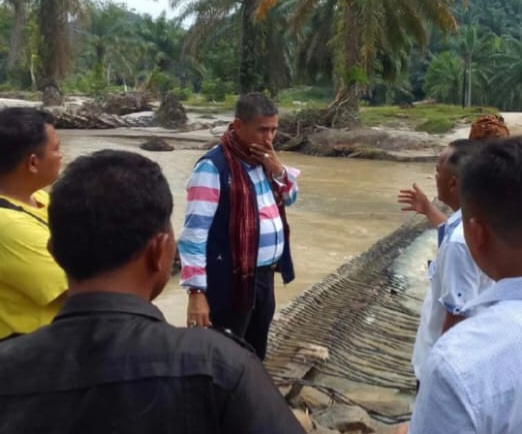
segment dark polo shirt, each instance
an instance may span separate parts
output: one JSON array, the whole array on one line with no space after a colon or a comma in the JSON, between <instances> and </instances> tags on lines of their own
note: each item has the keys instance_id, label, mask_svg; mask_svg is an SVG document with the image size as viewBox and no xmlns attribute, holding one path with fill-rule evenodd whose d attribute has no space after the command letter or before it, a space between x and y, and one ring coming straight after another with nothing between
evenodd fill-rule
<instances>
[{"instance_id":1,"label":"dark polo shirt","mask_svg":"<svg viewBox=\"0 0 522 434\"><path fill-rule=\"evenodd\" d=\"M92 293L72 296L68 299L53 323L31 334L0 343L0 434L53 433L91 433L95 434L172 433L180 434L257 433L304 433L256 356L217 332L203 329L178 329L168 324L159 310L147 301L132 295L112 293Z\"/></svg>"}]
</instances>

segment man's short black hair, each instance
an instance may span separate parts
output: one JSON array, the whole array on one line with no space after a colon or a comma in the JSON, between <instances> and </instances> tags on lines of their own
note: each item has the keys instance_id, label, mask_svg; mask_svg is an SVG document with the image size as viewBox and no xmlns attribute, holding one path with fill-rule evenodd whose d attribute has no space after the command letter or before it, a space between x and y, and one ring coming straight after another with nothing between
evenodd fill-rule
<instances>
[{"instance_id":1,"label":"man's short black hair","mask_svg":"<svg viewBox=\"0 0 522 434\"><path fill-rule=\"evenodd\" d=\"M271 99L262 93L258 92L253 92L243 95L241 95L237 102L236 106L235 117L244 122L249 122L259 116L268 117L276 116L279 113L277 108Z\"/></svg>"},{"instance_id":2,"label":"man's short black hair","mask_svg":"<svg viewBox=\"0 0 522 434\"><path fill-rule=\"evenodd\" d=\"M522 246L522 137L499 139L489 143L463 167L460 179L460 194L464 216L471 217L474 212L486 221L498 236L506 242L515 246Z\"/></svg>"},{"instance_id":3,"label":"man's short black hair","mask_svg":"<svg viewBox=\"0 0 522 434\"><path fill-rule=\"evenodd\" d=\"M148 242L155 234L168 231L173 205L173 201L169 186L158 164L147 158L138 154L126 151L105 150L81 157L70 163L52 189L49 210L49 223L51 234L53 256L69 277L75 280L80 281L117 268L128 262L143 250Z\"/></svg>"},{"instance_id":4,"label":"man's short black hair","mask_svg":"<svg viewBox=\"0 0 522 434\"><path fill-rule=\"evenodd\" d=\"M47 139L46 128L46 124L54 125L54 121L53 117L50 113L32 108L7 108L0 111L0 176L12 172L28 154L37 152Z\"/></svg>"},{"instance_id":5,"label":"man's short black hair","mask_svg":"<svg viewBox=\"0 0 522 434\"><path fill-rule=\"evenodd\" d=\"M448 165L453 171L458 176L462 168L471 157L475 154L479 152L485 145L485 143L481 141L469 139L459 139L450 143L449 146L452 150L452 152L449 156L447 160Z\"/></svg>"}]
</instances>

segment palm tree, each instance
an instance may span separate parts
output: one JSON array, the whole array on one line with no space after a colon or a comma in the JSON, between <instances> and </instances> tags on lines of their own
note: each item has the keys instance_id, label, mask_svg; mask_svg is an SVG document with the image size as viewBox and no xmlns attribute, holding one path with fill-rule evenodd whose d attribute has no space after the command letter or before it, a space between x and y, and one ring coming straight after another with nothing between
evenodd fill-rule
<instances>
[{"instance_id":1,"label":"palm tree","mask_svg":"<svg viewBox=\"0 0 522 434\"><path fill-rule=\"evenodd\" d=\"M79 0L37 0L37 10L40 34L39 54L40 64L40 81L39 86L44 92L43 99L44 105L61 105L61 94L59 90L59 81L64 78L71 67L72 61L71 29L70 22L79 19L83 12L83 2Z\"/></svg>"},{"instance_id":2,"label":"palm tree","mask_svg":"<svg viewBox=\"0 0 522 434\"><path fill-rule=\"evenodd\" d=\"M463 74L462 61L455 53L447 51L439 54L433 57L428 68L425 78L424 90L428 96L440 102L452 104L459 104L462 93L462 86L461 86Z\"/></svg>"},{"instance_id":3,"label":"palm tree","mask_svg":"<svg viewBox=\"0 0 522 434\"><path fill-rule=\"evenodd\" d=\"M126 11L115 4L110 3L89 8L89 25L86 30L87 34L88 45L93 47L94 51L94 60L93 65L97 80L100 81L106 80L108 85L110 81L112 65L110 59L114 59L118 54L122 52L121 47L125 38L125 32L129 29Z\"/></svg>"},{"instance_id":4,"label":"palm tree","mask_svg":"<svg viewBox=\"0 0 522 434\"><path fill-rule=\"evenodd\" d=\"M463 79L464 79L463 88L463 106L470 107L472 103L473 62L475 57L485 46L487 36L481 36L479 26L477 25L473 25L469 26L464 26L459 29L456 41L456 48L461 57L464 70Z\"/></svg>"},{"instance_id":5,"label":"palm tree","mask_svg":"<svg viewBox=\"0 0 522 434\"><path fill-rule=\"evenodd\" d=\"M7 62L7 67L8 71L13 71L21 56L24 39L24 29L27 18L27 0L7 0L6 3L11 6L14 14L14 26L12 30L9 48L9 52Z\"/></svg>"},{"instance_id":6,"label":"palm tree","mask_svg":"<svg viewBox=\"0 0 522 434\"><path fill-rule=\"evenodd\" d=\"M215 37L223 32L228 31L231 37L238 35L240 39L239 48L239 60L237 85L239 93L244 93L255 90L263 90L267 88L273 92L289 81L291 70L288 42L285 38L287 27L287 21L278 12L285 9L278 9L268 15L266 20L262 22L255 19L255 13L261 0L244 0L240 2L236 0L192 0L183 10L178 19L182 20L190 16L195 16L195 21L187 36L186 50L195 55L204 42L212 41ZM171 6L175 7L181 4L181 0L171 0ZM239 29L229 27L223 28L225 24L231 25L239 23ZM237 15L239 20L229 18Z\"/></svg>"},{"instance_id":7,"label":"palm tree","mask_svg":"<svg viewBox=\"0 0 522 434\"><path fill-rule=\"evenodd\" d=\"M496 56L498 61L497 70L491 80L492 86L496 91L497 99L496 103L503 109L520 109L522 106L522 31L518 38L510 37L506 38L502 53Z\"/></svg>"},{"instance_id":8,"label":"palm tree","mask_svg":"<svg viewBox=\"0 0 522 434\"><path fill-rule=\"evenodd\" d=\"M427 40L426 24L430 23L435 27L445 31L454 30L457 26L449 7L456 1L449 0L339 0L330 3L322 0L295 0L294 19L298 26L316 9L322 7L326 3L330 4L335 18L331 42L334 54L333 78L336 89L336 98L329 108L327 119L332 126L347 126L359 123L359 112L358 105L359 99L373 72L375 62L379 55L392 59L396 59L404 55L404 50L410 48L413 42L425 47ZM261 0L258 9L264 13L272 7L276 0Z\"/></svg>"}]
</instances>

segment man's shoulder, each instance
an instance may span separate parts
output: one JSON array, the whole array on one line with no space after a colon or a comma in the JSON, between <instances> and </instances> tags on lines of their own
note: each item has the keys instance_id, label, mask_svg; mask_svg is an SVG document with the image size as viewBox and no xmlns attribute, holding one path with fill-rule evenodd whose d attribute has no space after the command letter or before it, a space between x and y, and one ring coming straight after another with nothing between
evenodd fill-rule
<instances>
[{"instance_id":1,"label":"man's shoulder","mask_svg":"<svg viewBox=\"0 0 522 434\"><path fill-rule=\"evenodd\" d=\"M437 257L437 262L439 263L447 261L453 262L452 258L457 257L461 258L466 261L473 263L469 250L465 241L463 230L463 225L459 224L453 231L448 239L440 246L439 251ZM447 265L452 265L451 263Z\"/></svg>"},{"instance_id":2,"label":"man's shoulder","mask_svg":"<svg viewBox=\"0 0 522 434\"><path fill-rule=\"evenodd\" d=\"M175 346L177 355L191 365L193 370L199 370L201 374L207 374L218 380L222 380L222 375L223 371L239 376L243 371L246 365L252 361L255 357L245 346L223 333L212 329L198 328L177 328L167 325L164 328L166 336L172 336L172 341Z\"/></svg>"},{"instance_id":3,"label":"man's shoulder","mask_svg":"<svg viewBox=\"0 0 522 434\"><path fill-rule=\"evenodd\" d=\"M205 161L210 161L217 169L220 172L227 167L226 159L225 158L221 144L217 143L201 157L198 161L198 163Z\"/></svg>"},{"instance_id":4,"label":"man's shoulder","mask_svg":"<svg viewBox=\"0 0 522 434\"><path fill-rule=\"evenodd\" d=\"M463 227L463 223L461 220L456 226L452 232L449 240L450 244L451 242L456 243L465 244L464 231Z\"/></svg>"},{"instance_id":5,"label":"man's shoulder","mask_svg":"<svg viewBox=\"0 0 522 434\"><path fill-rule=\"evenodd\" d=\"M135 353L154 354L156 359L165 362L164 371L166 375L182 376L187 375L204 375L209 376L226 388L230 386L229 382L243 372L245 365L251 361L253 354L248 351L232 339L221 333L212 329L198 328L179 328L162 321L144 324L137 333L129 333L126 337L127 342L125 346Z\"/></svg>"},{"instance_id":6,"label":"man's shoulder","mask_svg":"<svg viewBox=\"0 0 522 434\"><path fill-rule=\"evenodd\" d=\"M105 322L97 320L84 323L73 318L68 319L67 323L58 321L31 334L0 343L0 380L4 394L18 394L46 390L70 389L73 384L87 386L109 382L123 382L144 378L180 378L194 376L205 376L214 384L226 390L233 389L247 366L254 359L253 355L230 339L213 330L176 328L162 321L149 321L136 317L133 321L119 320L112 325L112 321ZM57 378L39 373L61 371Z\"/></svg>"},{"instance_id":7,"label":"man's shoulder","mask_svg":"<svg viewBox=\"0 0 522 434\"><path fill-rule=\"evenodd\" d=\"M431 370L437 370L442 377L453 379L452 382L458 383L458 387L465 387L469 394L472 401L480 401L485 393L494 389L499 393L512 390L514 386L522 388L522 372L519 368L519 362L522 358L522 313L517 313L522 307L522 301L498 304L485 309L474 316L456 325L442 336L435 345L430 356Z\"/></svg>"},{"instance_id":8,"label":"man's shoulder","mask_svg":"<svg viewBox=\"0 0 522 434\"><path fill-rule=\"evenodd\" d=\"M18 242L22 240L30 240L34 238L34 236L42 236L49 237L49 231L48 227L32 216L25 212L14 209L0 207L0 238L5 242L13 241Z\"/></svg>"}]
</instances>

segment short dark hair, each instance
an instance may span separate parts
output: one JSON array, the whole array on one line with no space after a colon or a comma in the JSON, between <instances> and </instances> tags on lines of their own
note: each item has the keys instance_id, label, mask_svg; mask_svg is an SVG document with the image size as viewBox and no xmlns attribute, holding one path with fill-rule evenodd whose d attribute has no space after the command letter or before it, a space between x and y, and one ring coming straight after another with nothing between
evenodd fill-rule
<instances>
[{"instance_id":1,"label":"short dark hair","mask_svg":"<svg viewBox=\"0 0 522 434\"><path fill-rule=\"evenodd\" d=\"M485 143L481 141L469 139L460 139L452 141L448 146L454 151L448 156L447 163L451 168L455 174L459 175L462 168L470 159L473 155L479 152L485 145Z\"/></svg>"},{"instance_id":2,"label":"short dark hair","mask_svg":"<svg viewBox=\"0 0 522 434\"><path fill-rule=\"evenodd\" d=\"M522 246L522 137L499 139L486 144L482 151L472 157L463 168L460 179L460 195L464 215L470 216L470 212L475 212L486 220L496 234L506 242L516 246Z\"/></svg>"},{"instance_id":3,"label":"short dark hair","mask_svg":"<svg viewBox=\"0 0 522 434\"><path fill-rule=\"evenodd\" d=\"M266 117L271 117L278 114L278 110L272 100L262 93L258 92L253 92L240 96L236 104L235 117L244 122L249 122L259 116Z\"/></svg>"},{"instance_id":4,"label":"short dark hair","mask_svg":"<svg viewBox=\"0 0 522 434\"><path fill-rule=\"evenodd\" d=\"M113 270L127 263L143 250L148 242L155 234L167 231L173 207L173 201L169 186L158 164L145 157L133 152L110 150L103 150L87 156L83 156L70 163L52 189L49 210L49 223L53 256L69 277L79 281L93 277L102 272Z\"/></svg>"},{"instance_id":5,"label":"short dark hair","mask_svg":"<svg viewBox=\"0 0 522 434\"><path fill-rule=\"evenodd\" d=\"M0 111L0 175L9 173L17 167L26 155L38 151L47 139L46 129L45 128L46 124L54 125L54 117L48 112L42 111L32 108L13 107L4 109Z\"/></svg>"}]
</instances>

